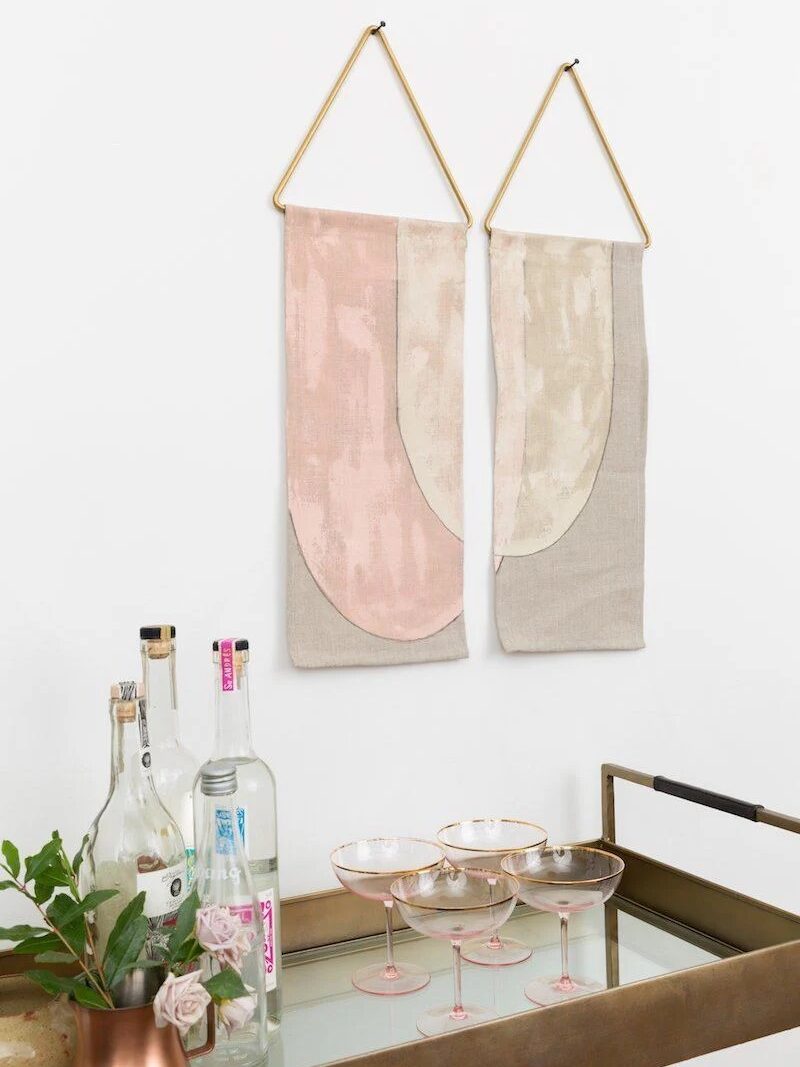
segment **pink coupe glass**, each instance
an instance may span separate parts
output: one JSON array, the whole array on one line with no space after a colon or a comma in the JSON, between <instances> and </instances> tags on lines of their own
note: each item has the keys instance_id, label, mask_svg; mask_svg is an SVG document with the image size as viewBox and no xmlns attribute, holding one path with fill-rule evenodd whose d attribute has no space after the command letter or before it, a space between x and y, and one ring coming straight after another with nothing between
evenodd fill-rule
<instances>
[{"instance_id":1,"label":"pink coupe glass","mask_svg":"<svg viewBox=\"0 0 800 1067\"><path fill-rule=\"evenodd\" d=\"M484 818L453 823L439 830L437 837L450 864L458 868L480 868L500 872L502 858L513 852L544 846L547 840L547 832L541 826L522 820L499 818ZM531 956L532 948L520 941L499 936L494 930L489 937L464 944L461 957L468 962L488 966L505 966L523 962Z\"/></svg>"},{"instance_id":2,"label":"pink coupe glass","mask_svg":"<svg viewBox=\"0 0 800 1067\"><path fill-rule=\"evenodd\" d=\"M604 985L584 979L574 978L569 974L568 953L568 916L605 903L615 892L624 871L624 863L618 856L602 850L580 846L559 846L513 853L502 860L503 871L519 880L519 897L532 907L559 915L561 926L561 946L562 962L561 975L536 979L525 987L525 995L533 1002L543 1006L550 1005L603 989Z\"/></svg>"},{"instance_id":3,"label":"pink coupe glass","mask_svg":"<svg viewBox=\"0 0 800 1067\"><path fill-rule=\"evenodd\" d=\"M370 965L359 969L352 976L353 985L361 991L378 995L395 995L413 992L426 986L430 980L430 974L418 965L395 962L393 948L393 898L389 887L400 876L435 871L443 866L444 851L434 843L420 839L399 837L391 838L361 839L342 846L332 852L330 858L334 872L343 886L358 896L382 903L385 909L387 963Z\"/></svg>"},{"instance_id":4,"label":"pink coupe glass","mask_svg":"<svg viewBox=\"0 0 800 1067\"><path fill-rule=\"evenodd\" d=\"M404 877L393 883L391 890L401 915L410 927L427 936L450 941L453 949L454 987L454 1003L425 1011L417 1020L417 1029L426 1036L434 1036L497 1018L498 1014L493 1009L463 1004L461 989L461 944L466 939L483 935L502 926L513 910L519 885L514 878L494 871L470 869L445 869Z\"/></svg>"}]
</instances>

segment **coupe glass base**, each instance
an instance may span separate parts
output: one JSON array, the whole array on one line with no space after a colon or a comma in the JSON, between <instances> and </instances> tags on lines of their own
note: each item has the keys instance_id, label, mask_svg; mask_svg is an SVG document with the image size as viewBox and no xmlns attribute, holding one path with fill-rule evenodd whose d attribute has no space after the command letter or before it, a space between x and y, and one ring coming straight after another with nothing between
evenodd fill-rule
<instances>
[{"instance_id":1,"label":"coupe glass base","mask_svg":"<svg viewBox=\"0 0 800 1067\"><path fill-rule=\"evenodd\" d=\"M514 965L528 960L532 954L532 949L523 943L514 939L506 938L501 938L499 944L488 939L480 940L473 940L465 943L461 954L464 961L483 966L493 966L497 967Z\"/></svg>"},{"instance_id":2,"label":"coupe glass base","mask_svg":"<svg viewBox=\"0 0 800 1067\"><path fill-rule=\"evenodd\" d=\"M493 1009L464 1004L462 1018L452 1018L452 1006L443 1006L431 1009L418 1017L416 1026L419 1032L425 1036L435 1036L451 1032L499 1018L498 1013Z\"/></svg>"},{"instance_id":3,"label":"coupe glass base","mask_svg":"<svg viewBox=\"0 0 800 1067\"><path fill-rule=\"evenodd\" d=\"M430 974L419 966L405 963L395 963L392 974L387 973L387 965L382 963L368 966L355 971L352 976L352 983L355 988L369 994L386 996L407 994L422 989L430 983Z\"/></svg>"},{"instance_id":4,"label":"coupe glass base","mask_svg":"<svg viewBox=\"0 0 800 1067\"><path fill-rule=\"evenodd\" d=\"M569 991L560 989L561 976L550 976L536 979L527 984L524 991L527 998L537 1005L546 1006L557 1004L589 994L601 991L607 988L601 983L581 978L572 978L573 989Z\"/></svg>"}]
</instances>

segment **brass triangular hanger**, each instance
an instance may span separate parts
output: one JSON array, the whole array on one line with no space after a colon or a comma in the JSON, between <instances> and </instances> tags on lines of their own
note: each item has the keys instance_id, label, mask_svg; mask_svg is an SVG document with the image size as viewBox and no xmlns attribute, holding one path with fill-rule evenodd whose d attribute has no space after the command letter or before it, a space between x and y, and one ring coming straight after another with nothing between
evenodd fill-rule
<instances>
[{"instance_id":1,"label":"brass triangular hanger","mask_svg":"<svg viewBox=\"0 0 800 1067\"><path fill-rule=\"evenodd\" d=\"M464 215L468 229L472 224L472 216L462 194L414 95L409 83L383 31L386 22L382 22L378 25L368 26L362 33L341 72L274 192L273 203L280 211L285 211L285 205L280 198L364 47L371 36L377 36L381 43L401 83L403 89L414 111Z\"/></svg>"},{"instance_id":2,"label":"brass triangular hanger","mask_svg":"<svg viewBox=\"0 0 800 1067\"><path fill-rule=\"evenodd\" d=\"M569 71L602 144L606 155L635 217L644 239L644 249L651 246L651 235L616 159L612 149L575 68L580 61L576 58L572 63L560 65L517 151L489 210L484 223L487 234L492 235L491 222L504 196L562 76Z\"/></svg>"}]
</instances>

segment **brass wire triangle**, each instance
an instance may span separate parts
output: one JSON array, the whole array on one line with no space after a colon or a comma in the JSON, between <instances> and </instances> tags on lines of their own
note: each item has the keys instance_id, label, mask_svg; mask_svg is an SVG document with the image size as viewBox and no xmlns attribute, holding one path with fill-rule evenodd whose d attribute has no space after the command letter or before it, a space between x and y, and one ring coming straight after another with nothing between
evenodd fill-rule
<instances>
[{"instance_id":1,"label":"brass wire triangle","mask_svg":"<svg viewBox=\"0 0 800 1067\"><path fill-rule=\"evenodd\" d=\"M623 191L644 239L644 249L651 247L651 235L617 161L607 137L575 68L580 60L576 59L571 63L560 65L516 153L486 216L484 226L490 237L492 231L491 222L502 201L535 132L548 106L563 75L568 72L571 76L604 149L607 158Z\"/></svg>"},{"instance_id":2,"label":"brass wire triangle","mask_svg":"<svg viewBox=\"0 0 800 1067\"><path fill-rule=\"evenodd\" d=\"M286 206L281 197L300 162L370 37L377 36L383 47L432 149L466 220L467 229L472 225L473 219L469 209L404 73L383 31L384 23L368 26L362 33L330 92L312 123L301 144L283 175L273 195L273 203L278 210L285 211Z\"/></svg>"}]
</instances>

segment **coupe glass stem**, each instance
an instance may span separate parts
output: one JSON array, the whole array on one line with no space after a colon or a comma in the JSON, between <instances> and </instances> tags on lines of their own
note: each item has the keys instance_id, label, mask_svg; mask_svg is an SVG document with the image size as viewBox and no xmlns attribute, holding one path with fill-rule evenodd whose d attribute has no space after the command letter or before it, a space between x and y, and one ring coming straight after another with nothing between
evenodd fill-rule
<instances>
[{"instance_id":1,"label":"coupe glass stem","mask_svg":"<svg viewBox=\"0 0 800 1067\"><path fill-rule=\"evenodd\" d=\"M556 985L560 992L572 992L576 987L569 975L568 950L568 913L560 912L561 951L562 963L562 974Z\"/></svg>"},{"instance_id":2,"label":"coupe glass stem","mask_svg":"<svg viewBox=\"0 0 800 1067\"><path fill-rule=\"evenodd\" d=\"M488 948L495 949L502 949L502 942L496 928L492 933L487 942ZM492 879L488 879L489 910L491 915L493 904L493 894L496 881Z\"/></svg>"},{"instance_id":3,"label":"coupe glass stem","mask_svg":"<svg viewBox=\"0 0 800 1067\"><path fill-rule=\"evenodd\" d=\"M393 943L393 901L384 901L385 909L386 937L386 964L384 975L385 979L394 979L398 977L398 972L394 962Z\"/></svg>"},{"instance_id":4,"label":"coupe glass stem","mask_svg":"<svg viewBox=\"0 0 800 1067\"><path fill-rule=\"evenodd\" d=\"M454 1005L450 1015L451 1018L459 1021L464 1019L468 1016L463 1007L462 1001L461 980L461 944L457 941L452 941L453 953L454 995Z\"/></svg>"}]
</instances>

